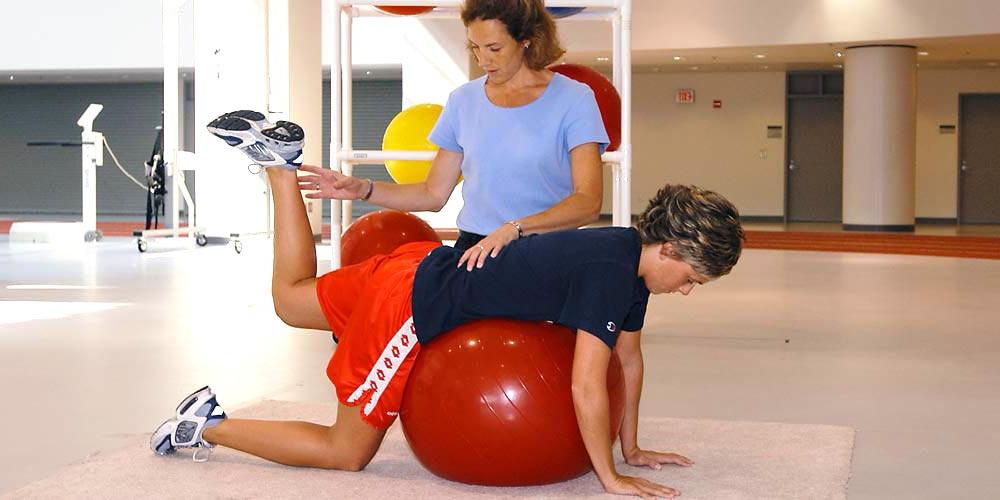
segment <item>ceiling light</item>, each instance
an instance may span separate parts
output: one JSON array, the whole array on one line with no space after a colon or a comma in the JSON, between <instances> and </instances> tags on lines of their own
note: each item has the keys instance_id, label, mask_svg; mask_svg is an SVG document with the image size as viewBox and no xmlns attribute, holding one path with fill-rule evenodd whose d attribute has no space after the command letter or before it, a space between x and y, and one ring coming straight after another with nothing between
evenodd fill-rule
<instances>
[{"instance_id":1,"label":"ceiling light","mask_svg":"<svg viewBox=\"0 0 1000 500\"><path fill-rule=\"evenodd\" d=\"M763 59L767 57L765 54L755 54L753 57L757 59Z\"/></svg>"},{"instance_id":2,"label":"ceiling light","mask_svg":"<svg viewBox=\"0 0 1000 500\"><path fill-rule=\"evenodd\" d=\"M597 57L597 61L600 62L608 62L610 58L606 57Z\"/></svg>"},{"instance_id":3,"label":"ceiling light","mask_svg":"<svg viewBox=\"0 0 1000 500\"><path fill-rule=\"evenodd\" d=\"M919 51L918 54L920 56L928 56L929 54L929 52L925 51Z\"/></svg>"},{"instance_id":4,"label":"ceiling light","mask_svg":"<svg viewBox=\"0 0 1000 500\"><path fill-rule=\"evenodd\" d=\"M683 60L683 57L679 56L674 56L673 59L675 61L679 61Z\"/></svg>"},{"instance_id":5,"label":"ceiling light","mask_svg":"<svg viewBox=\"0 0 1000 500\"><path fill-rule=\"evenodd\" d=\"M13 81L15 77L12 75L10 75L9 78L9 80Z\"/></svg>"},{"instance_id":6,"label":"ceiling light","mask_svg":"<svg viewBox=\"0 0 1000 500\"><path fill-rule=\"evenodd\" d=\"M833 67L838 69L842 69L843 67L843 65L841 64L834 64Z\"/></svg>"},{"instance_id":7,"label":"ceiling light","mask_svg":"<svg viewBox=\"0 0 1000 500\"><path fill-rule=\"evenodd\" d=\"M366 70L365 74L366 76L370 76L372 72L370 70Z\"/></svg>"},{"instance_id":8,"label":"ceiling light","mask_svg":"<svg viewBox=\"0 0 1000 500\"><path fill-rule=\"evenodd\" d=\"M697 70L700 68L697 66L693 66L689 68L692 70Z\"/></svg>"},{"instance_id":9,"label":"ceiling light","mask_svg":"<svg viewBox=\"0 0 1000 500\"><path fill-rule=\"evenodd\" d=\"M841 51L837 51L835 54L835 57L840 58L844 57L843 56L843 53Z\"/></svg>"},{"instance_id":10,"label":"ceiling light","mask_svg":"<svg viewBox=\"0 0 1000 500\"><path fill-rule=\"evenodd\" d=\"M993 67L997 67L998 65L998 63L996 62L989 62L988 61L987 66Z\"/></svg>"}]
</instances>

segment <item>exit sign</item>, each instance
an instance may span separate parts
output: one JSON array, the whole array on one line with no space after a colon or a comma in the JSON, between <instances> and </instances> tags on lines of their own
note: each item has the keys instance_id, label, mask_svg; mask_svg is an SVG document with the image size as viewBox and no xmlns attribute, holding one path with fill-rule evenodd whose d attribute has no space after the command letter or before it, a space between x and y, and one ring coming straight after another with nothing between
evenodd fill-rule
<instances>
[{"instance_id":1,"label":"exit sign","mask_svg":"<svg viewBox=\"0 0 1000 500\"><path fill-rule=\"evenodd\" d=\"M678 89L676 95L675 102L681 104L690 104L695 102L695 91L692 89Z\"/></svg>"}]
</instances>

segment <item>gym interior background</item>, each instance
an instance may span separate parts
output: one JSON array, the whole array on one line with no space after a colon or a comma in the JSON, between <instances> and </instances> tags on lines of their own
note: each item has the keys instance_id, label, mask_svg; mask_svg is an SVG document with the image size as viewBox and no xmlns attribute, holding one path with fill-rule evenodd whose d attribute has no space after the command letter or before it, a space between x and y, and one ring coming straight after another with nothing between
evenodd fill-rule
<instances>
[{"instance_id":1,"label":"gym interior background","mask_svg":"<svg viewBox=\"0 0 1000 500\"><path fill-rule=\"evenodd\" d=\"M992 498L1000 488L996 388L1000 383L1000 315L1000 150L1000 2L989 0L769 0L764 2L633 0L633 214L665 182L692 183L721 192L736 203L754 234L735 273L689 297L651 300L646 329L647 380L643 416L846 426L857 430L848 494L851 499ZM330 338L283 326L270 309L268 241L249 244L241 257L223 247L191 248L167 244L140 255L129 238L112 238L75 250L15 247L0 233L0 392L8 403L0 434L0 496L150 430L175 398L208 381L231 406L269 399L330 403L332 396L322 371L331 349ZM79 147L27 147L27 141L79 141L76 120L91 101L106 106L96 122L129 173L141 179L163 109L161 2L39 0L5 8L0 55L0 229L18 220L78 220L81 212ZM866 98L868 91L850 92L851 50L882 45L911 47L914 69L912 234L844 232L845 121L852 99ZM440 102L458 82L478 75L456 20L362 19L354 29L354 146L377 149L385 126L400 109L421 102ZM107 154L98 172L98 221L142 222L146 194L120 175ZM607 72L611 30L590 23L560 22L567 60ZM192 48L182 47L183 147L197 149ZM329 54L323 54L323 135L314 142L328 165ZM383 167L362 166L357 174L387 180ZM231 354L205 361L203 351L231 347ZM693 90L693 102L677 102L681 90ZM610 213L610 183L606 180L604 211ZM355 202L355 217L373 207ZM865 169L877 185L882 170ZM976 258L947 257L973 250ZM188 185L198 191L197 172Z\"/></svg>"}]
</instances>

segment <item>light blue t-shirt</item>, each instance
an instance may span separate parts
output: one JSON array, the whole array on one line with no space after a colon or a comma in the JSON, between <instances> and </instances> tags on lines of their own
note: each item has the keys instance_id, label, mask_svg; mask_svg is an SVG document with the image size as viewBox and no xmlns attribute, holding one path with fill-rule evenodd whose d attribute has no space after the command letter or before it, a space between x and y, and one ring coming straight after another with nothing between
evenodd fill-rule
<instances>
[{"instance_id":1,"label":"light blue t-shirt","mask_svg":"<svg viewBox=\"0 0 1000 500\"><path fill-rule=\"evenodd\" d=\"M442 148L463 154L462 166L464 205L459 214L457 224L459 229L478 234L489 234L506 222L546 210L573 193L570 150L585 143L598 143L602 155L609 142L593 92L588 86L559 74L555 74L543 94L532 102L523 106L507 108L495 105L486 97L485 76L462 85L451 93L444 109L429 137L430 141Z\"/></svg>"}]
</instances>

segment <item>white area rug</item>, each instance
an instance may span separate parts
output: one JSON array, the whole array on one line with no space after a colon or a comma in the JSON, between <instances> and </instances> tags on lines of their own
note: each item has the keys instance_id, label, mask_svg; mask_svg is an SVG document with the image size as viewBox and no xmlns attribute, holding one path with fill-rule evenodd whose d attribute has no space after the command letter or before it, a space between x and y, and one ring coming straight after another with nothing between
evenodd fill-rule
<instances>
[{"instance_id":1,"label":"white area rug","mask_svg":"<svg viewBox=\"0 0 1000 500\"><path fill-rule=\"evenodd\" d=\"M148 436L138 436L122 449L95 455L1 498L59 498L148 499L166 498L287 499L337 498L354 499L412 498L426 500L441 498L607 498L593 473L569 482L541 487L499 488L469 486L440 479L424 470L410 453L398 425L392 428L376 458L363 473L353 473L294 468L274 464L231 450L217 448L208 463L193 463L188 449L170 457L157 457L148 449ZM665 467L661 472L619 465L620 472L642 476L679 489L684 500L777 499L844 499L850 474L855 431L847 427L661 418L644 418L640 423L640 443L648 448L681 453L697 462L692 468ZM332 422L336 407L324 404L277 401L267 401L230 413L242 418L295 419L326 423Z\"/></svg>"}]
</instances>

